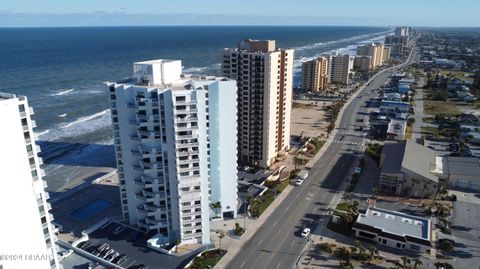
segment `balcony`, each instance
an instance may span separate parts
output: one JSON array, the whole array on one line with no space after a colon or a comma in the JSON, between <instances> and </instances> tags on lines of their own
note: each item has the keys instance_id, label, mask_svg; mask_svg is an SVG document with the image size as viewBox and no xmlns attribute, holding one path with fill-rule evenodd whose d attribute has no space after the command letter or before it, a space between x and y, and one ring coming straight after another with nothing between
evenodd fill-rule
<instances>
[{"instance_id":1,"label":"balcony","mask_svg":"<svg viewBox=\"0 0 480 269\"><path fill-rule=\"evenodd\" d=\"M139 107L134 103L129 102L129 103L126 104L127 109L128 108L136 109Z\"/></svg>"},{"instance_id":2,"label":"balcony","mask_svg":"<svg viewBox=\"0 0 480 269\"><path fill-rule=\"evenodd\" d=\"M199 145L199 143L197 142L179 142L175 144L177 149L189 147L198 147Z\"/></svg>"},{"instance_id":3,"label":"balcony","mask_svg":"<svg viewBox=\"0 0 480 269\"><path fill-rule=\"evenodd\" d=\"M141 152L138 150L131 150L131 154L134 156L138 157L142 157L143 156Z\"/></svg>"},{"instance_id":4,"label":"balcony","mask_svg":"<svg viewBox=\"0 0 480 269\"><path fill-rule=\"evenodd\" d=\"M141 141L141 138L139 136L135 135L131 135L130 138L132 141L139 142Z\"/></svg>"},{"instance_id":5,"label":"balcony","mask_svg":"<svg viewBox=\"0 0 480 269\"><path fill-rule=\"evenodd\" d=\"M129 122L129 124L136 126L140 126L140 122L135 119L127 121Z\"/></svg>"},{"instance_id":6,"label":"balcony","mask_svg":"<svg viewBox=\"0 0 480 269\"><path fill-rule=\"evenodd\" d=\"M199 154L199 150L189 150L191 149L184 151L179 151L177 152L177 156L181 157L193 155L197 155Z\"/></svg>"},{"instance_id":7,"label":"balcony","mask_svg":"<svg viewBox=\"0 0 480 269\"><path fill-rule=\"evenodd\" d=\"M175 121L178 123L181 123L194 122L198 121L198 118L196 117L177 117Z\"/></svg>"}]
</instances>

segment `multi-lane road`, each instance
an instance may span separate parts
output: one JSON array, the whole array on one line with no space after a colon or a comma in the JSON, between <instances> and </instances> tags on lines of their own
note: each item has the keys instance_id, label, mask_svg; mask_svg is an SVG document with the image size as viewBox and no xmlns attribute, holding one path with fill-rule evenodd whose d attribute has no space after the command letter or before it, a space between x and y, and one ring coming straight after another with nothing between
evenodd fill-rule
<instances>
[{"instance_id":1,"label":"multi-lane road","mask_svg":"<svg viewBox=\"0 0 480 269\"><path fill-rule=\"evenodd\" d=\"M305 238L299 237L301 230L305 227L309 227L314 231L316 226L321 224L324 220L330 204L342 183L347 178L356 159L356 153L361 150L365 140L365 133L355 130L361 122L356 119L366 118L365 102L373 96L373 91L385 83L390 76L405 64L382 71L372 78L366 86L360 89L356 97L346 104L343 114L339 120L339 125L330 144L326 146L324 153L312 167L307 180L300 186L293 189L261 227L227 266L232 269L263 268L274 269L295 267L296 262L308 242ZM408 62L414 57L410 55Z\"/></svg>"}]
</instances>

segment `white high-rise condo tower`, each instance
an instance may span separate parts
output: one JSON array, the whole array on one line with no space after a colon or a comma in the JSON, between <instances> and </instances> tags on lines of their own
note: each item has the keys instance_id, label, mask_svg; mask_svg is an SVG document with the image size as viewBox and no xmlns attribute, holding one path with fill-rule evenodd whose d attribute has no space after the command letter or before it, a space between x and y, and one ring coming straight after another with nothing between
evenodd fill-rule
<instances>
[{"instance_id":1,"label":"white high-rise condo tower","mask_svg":"<svg viewBox=\"0 0 480 269\"><path fill-rule=\"evenodd\" d=\"M223 76L237 80L238 92L238 145L239 163L267 167L273 163L280 152L286 153L290 147L290 122L294 61L294 49L276 49L274 40L246 40L239 43L238 48L228 48L223 50L222 67Z\"/></svg>"},{"instance_id":2,"label":"white high-rise condo tower","mask_svg":"<svg viewBox=\"0 0 480 269\"><path fill-rule=\"evenodd\" d=\"M51 223L53 216L48 212L51 208L47 201L49 197L45 190L46 182L42 180L43 172L40 167L42 161L37 155L39 148L35 145L33 129L36 123L29 117L33 113L33 109L29 107L26 97L12 94L0 93L0 121L2 128L0 135L0 208L2 218L0 228L0 268L7 269L39 268L43 269L59 267L55 246L56 236Z\"/></svg>"},{"instance_id":3,"label":"white high-rise condo tower","mask_svg":"<svg viewBox=\"0 0 480 269\"><path fill-rule=\"evenodd\" d=\"M134 63L134 74L128 79L114 83L107 83L109 90L122 205L123 217L131 223L146 231L156 231L157 235L149 241L150 246L156 248L179 240L183 243L210 244L210 219L216 217L235 218L237 214L237 162L236 139L237 135L236 82L230 79L206 76L196 77L182 74L181 60L153 60ZM220 208L211 209L211 205L220 203Z\"/></svg>"}]
</instances>

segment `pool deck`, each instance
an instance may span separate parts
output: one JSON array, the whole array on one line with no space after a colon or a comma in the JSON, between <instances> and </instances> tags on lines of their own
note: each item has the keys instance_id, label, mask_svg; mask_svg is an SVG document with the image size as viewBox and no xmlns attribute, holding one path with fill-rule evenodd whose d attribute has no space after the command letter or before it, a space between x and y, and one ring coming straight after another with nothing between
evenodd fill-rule
<instances>
[{"instance_id":1,"label":"pool deck","mask_svg":"<svg viewBox=\"0 0 480 269\"><path fill-rule=\"evenodd\" d=\"M54 217L54 222L58 223L63 226L63 231L58 236L58 238L70 243L79 238L82 231L87 229L93 225L107 218L121 217L121 210L119 190L117 176L114 175L97 184L93 184L80 192L60 201L51 204L52 208L51 212ZM85 220L81 220L71 216L70 213L99 199L109 200L112 203L109 207L95 215Z\"/></svg>"}]
</instances>

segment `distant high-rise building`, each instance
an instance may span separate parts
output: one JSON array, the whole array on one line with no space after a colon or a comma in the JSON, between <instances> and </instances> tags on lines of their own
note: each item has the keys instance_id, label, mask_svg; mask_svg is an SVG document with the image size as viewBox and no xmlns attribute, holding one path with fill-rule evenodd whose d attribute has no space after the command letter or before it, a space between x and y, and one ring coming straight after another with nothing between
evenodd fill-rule
<instances>
[{"instance_id":1,"label":"distant high-rise building","mask_svg":"<svg viewBox=\"0 0 480 269\"><path fill-rule=\"evenodd\" d=\"M39 151L35 143L33 130L35 123L30 117L33 113L33 109L28 106L27 97L12 94L0 93L0 120L2 127L0 134L0 209L2 213L0 236L0 256L14 255L21 258L16 259L0 258L0 268L8 269L15 268L40 268L44 269L59 268L55 245L56 237L52 223L53 217L49 212L51 208L47 200L50 196L45 192L46 182L41 178L44 174L40 166L43 161L36 155Z\"/></svg>"},{"instance_id":2,"label":"distant high-rise building","mask_svg":"<svg viewBox=\"0 0 480 269\"><path fill-rule=\"evenodd\" d=\"M372 62L372 58L371 56L367 56L357 55L354 59L354 64L353 69L356 71L365 72L369 71L373 69Z\"/></svg>"},{"instance_id":3,"label":"distant high-rise building","mask_svg":"<svg viewBox=\"0 0 480 269\"><path fill-rule=\"evenodd\" d=\"M267 167L274 162L279 152L286 151L290 148L290 119L292 95L294 60L294 50L288 49L276 49L274 40L246 40L239 43L237 48L228 48L223 50L222 65L222 75L237 80L238 92L238 145L239 163Z\"/></svg>"},{"instance_id":4,"label":"distant high-rise building","mask_svg":"<svg viewBox=\"0 0 480 269\"><path fill-rule=\"evenodd\" d=\"M410 27L397 27L395 30L395 35L398 36L406 36L410 35Z\"/></svg>"},{"instance_id":5,"label":"distant high-rise building","mask_svg":"<svg viewBox=\"0 0 480 269\"><path fill-rule=\"evenodd\" d=\"M319 92L325 90L327 86L328 82L328 57L320 57L315 59L302 63L302 88L308 91Z\"/></svg>"},{"instance_id":6,"label":"distant high-rise building","mask_svg":"<svg viewBox=\"0 0 480 269\"><path fill-rule=\"evenodd\" d=\"M388 62L390 60L391 54L391 47L385 46L384 45L383 52L383 63Z\"/></svg>"},{"instance_id":7,"label":"distant high-rise building","mask_svg":"<svg viewBox=\"0 0 480 269\"><path fill-rule=\"evenodd\" d=\"M237 131L236 82L230 79L204 76L200 77L182 75L181 60L153 60L134 64L134 73L131 78L115 83L108 83L111 106L123 216L125 220L145 231L156 231L157 235L148 241L151 247L158 248L164 244L173 243L179 240L184 243L210 243L210 217L222 217L235 218L237 214L237 156L236 147ZM215 216L210 216L210 206L219 202L221 206L215 211Z\"/></svg>"},{"instance_id":8,"label":"distant high-rise building","mask_svg":"<svg viewBox=\"0 0 480 269\"><path fill-rule=\"evenodd\" d=\"M371 43L373 44L358 46L357 49L357 55L362 56L370 56L371 58L371 64L372 68L382 65L383 61L383 48L384 48L383 44L379 43Z\"/></svg>"},{"instance_id":9,"label":"distant high-rise building","mask_svg":"<svg viewBox=\"0 0 480 269\"><path fill-rule=\"evenodd\" d=\"M346 85L349 83L350 75L353 63L352 63L350 55L346 54L340 55L336 53L330 55L329 62L329 68L328 72L329 76L329 82L332 83L344 84Z\"/></svg>"}]
</instances>

